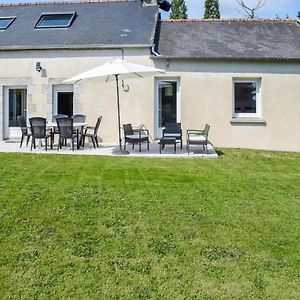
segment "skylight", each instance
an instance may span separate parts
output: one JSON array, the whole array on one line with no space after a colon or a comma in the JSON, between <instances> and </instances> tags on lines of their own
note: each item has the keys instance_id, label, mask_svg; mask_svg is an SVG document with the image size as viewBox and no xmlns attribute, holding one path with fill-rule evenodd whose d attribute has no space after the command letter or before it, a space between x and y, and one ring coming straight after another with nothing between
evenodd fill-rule
<instances>
[{"instance_id":1,"label":"skylight","mask_svg":"<svg viewBox=\"0 0 300 300\"><path fill-rule=\"evenodd\" d=\"M43 13L40 17L38 21L35 26L35 28L65 28L70 27L77 13L73 12L68 12L66 13Z\"/></svg>"},{"instance_id":2,"label":"skylight","mask_svg":"<svg viewBox=\"0 0 300 300\"><path fill-rule=\"evenodd\" d=\"M3 30L8 28L13 22L16 18L17 17L0 17L0 30Z\"/></svg>"}]
</instances>

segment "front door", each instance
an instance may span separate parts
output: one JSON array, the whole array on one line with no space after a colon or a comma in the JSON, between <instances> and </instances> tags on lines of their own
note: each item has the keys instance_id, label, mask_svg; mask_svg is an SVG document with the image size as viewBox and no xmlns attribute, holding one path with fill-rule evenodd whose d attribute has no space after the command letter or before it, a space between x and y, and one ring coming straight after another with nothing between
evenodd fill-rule
<instances>
[{"instance_id":1,"label":"front door","mask_svg":"<svg viewBox=\"0 0 300 300\"><path fill-rule=\"evenodd\" d=\"M4 108L4 138L8 139L15 137L21 137L21 131L18 124L17 120L17 116L24 116L27 120L27 89L23 87L5 87L4 91L5 95Z\"/></svg>"},{"instance_id":2,"label":"front door","mask_svg":"<svg viewBox=\"0 0 300 300\"><path fill-rule=\"evenodd\" d=\"M69 115L67 116L72 116L73 114L73 86L71 85L55 85L54 88L53 115L62 114Z\"/></svg>"},{"instance_id":3,"label":"front door","mask_svg":"<svg viewBox=\"0 0 300 300\"><path fill-rule=\"evenodd\" d=\"M180 123L180 113L179 90L179 80L175 79L169 79L171 80L165 79L161 80L156 79L156 116L155 121L156 125L155 132L155 137L159 139L162 135L162 129L166 123Z\"/></svg>"}]
</instances>

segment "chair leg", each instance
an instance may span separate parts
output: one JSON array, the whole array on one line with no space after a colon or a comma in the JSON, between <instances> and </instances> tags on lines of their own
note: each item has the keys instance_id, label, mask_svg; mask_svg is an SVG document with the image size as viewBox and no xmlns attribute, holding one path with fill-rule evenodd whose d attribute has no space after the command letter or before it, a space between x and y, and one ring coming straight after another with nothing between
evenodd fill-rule
<instances>
[{"instance_id":1,"label":"chair leg","mask_svg":"<svg viewBox=\"0 0 300 300\"><path fill-rule=\"evenodd\" d=\"M20 145L20 149L22 146L23 141L24 137L23 133L21 138Z\"/></svg>"},{"instance_id":2,"label":"chair leg","mask_svg":"<svg viewBox=\"0 0 300 300\"><path fill-rule=\"evenodd\" d=\"M147 149L149 152L149 138L147 141Z\"/></svg>"},{"instance_id":3,"label":"chair leg","mask_svg":"<svg viewBox=\"0 0 300 300\"><path fill-rule=\"evenodd\" d=\"M47 143L48 145L47 136L45 139L45 151L47 151Z\"/></svg>"},{"instance_id":4,"label":"chair leg","mask_svg":"<svg viewBox=\"0 0 300 300\"><path fill-rule=\"evenodd\" d=\"M126 149L126 142L124 142L124 152Z\"/></svg>"},{"instance_id":5,"label":"chair leg","mask_svg":"<svg viewBox=\"0 0 300 300\"><path fill-rule=\"evenodd\" d=\"M96 136L95 135L95 139L97 147L98 149L99 146L98 141L98 137Z\"/></svg>"},{"instance_id":6,"label":"chair leg","mask_svg":"<svg viewBox=\"0 0 300 300\"><path fill-rule=\"evenodd\" d=\"M32 138L31 145L31 152L32 150L33 145L34 141L34 138Z\"/></svg>"},{"instance_id":7,"label":"chair leg","mask_svg":"<svg viewBox=\"0 0 300 300\"><path fill-rule=\"evenodd\" d=\"M183 147L182 137L180 141L181 143L181 150Z\"/></svg>"},{"instance_id":8,"label":"chair leg","mask_svg":"<svg viewBox=\"0 0 300 300\"><path fill-rule=\"evenodd\" d=\"M74 151L74 137L71 138L72 147L72 151Z\"/></svg>"},{"instance_id":9,"label":"chair leg","mask_svg":"<svg viewBox=\"0 0 300 300\"><path fill-rule=\"evenodd\" d=\"M30 138L30 135L28 135L27 138L26 146L28 146Z\"/></svg>"},{"instance_id":10,"label":"chair leg","mask_svg":"<svg viewBox=\"0 0 300 300\"><path fill-rule=\"evenodd\" d=\"M85 136L83 134L82 141L82 147L84 147L85 143Z\"/></svg>"},{"instance_id":11,"label":"chair leg","mask_svg":"<svg viewBox=\"0 0 300 300\"><path fill-rule=\"evenodd\" d=\"M58 152L61 147L61 139L59 136L58 141L58 142L57 150Z\"/></svg>"},{"instance_id":12,"label":"chair leg","mask_svg":"<svg viewBox=\"0 0 300 300\"><path fill-rule=\"evenodd\" d=\"M93 145L94 148L96 148L96 146L95 141L93 135L91 138Z\"/></svg>"},{"instance_id":13,"label":"chair leg","mask_svg":"<svg viewBox=\"0 0 300 300\"><path fill-rule=\"evenodd\" d=\"M139 142L139 152L141 152L141 142Z\"/></svg>"}]
</instances>

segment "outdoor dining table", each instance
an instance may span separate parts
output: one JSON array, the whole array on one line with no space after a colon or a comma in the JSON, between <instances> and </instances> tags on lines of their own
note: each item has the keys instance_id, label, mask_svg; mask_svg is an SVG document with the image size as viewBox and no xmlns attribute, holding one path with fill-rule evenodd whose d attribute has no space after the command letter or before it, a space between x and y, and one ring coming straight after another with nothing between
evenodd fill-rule
<instances>
[{"instance_id":1,"label":"outdoor dining table","mask_svg":"<svg viewBox=\"0 0 300 300\"><path fill-rule=\"evenodd\" d=\"M88 125L88 123L78 122L74 122L73 124L73 128L76 129L77 133L77 149L79 149L82 144L82 135L84 128L84 127ZM55 127L58 127L56 122L47 122L46 126L48 127L46 128L50 128L54 130ZM79 134L80 131L80 136Z\"/></svg>"}]
</instances>

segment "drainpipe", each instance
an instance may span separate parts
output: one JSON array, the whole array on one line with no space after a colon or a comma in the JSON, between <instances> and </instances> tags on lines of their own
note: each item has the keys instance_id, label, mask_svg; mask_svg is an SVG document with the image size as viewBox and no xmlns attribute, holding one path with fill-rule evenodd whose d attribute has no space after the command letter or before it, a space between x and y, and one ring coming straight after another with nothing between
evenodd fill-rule
<instances>
[{"instance_id":1,"label":"drainpipe","mask_svg":"<svg viewBox=\"0 0 300 300\"><path fill-rule=\"evenodd\" d=\"M151 48L151 53L155 56L162 56L157 52L155 50L155 46L154 44Z\"/></svg>"}]
</instances>

